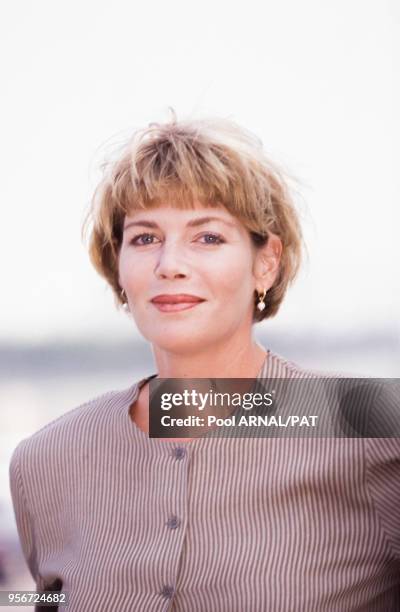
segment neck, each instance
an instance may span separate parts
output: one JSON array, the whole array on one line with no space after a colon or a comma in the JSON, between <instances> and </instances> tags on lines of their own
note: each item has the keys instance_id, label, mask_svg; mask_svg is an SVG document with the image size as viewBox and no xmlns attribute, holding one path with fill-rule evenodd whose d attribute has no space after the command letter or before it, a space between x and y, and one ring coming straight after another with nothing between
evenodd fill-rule
<instances>
[{"instance_id":1,"label":"neck","mask_svg":"<svg viewBox=\"0 0 400 612\"><path fill-rule=\"evenodd\" d=\"M183 354L170 352L153 346L153 350L159 378L256 378L260 371L267 356L265 349L251 337L248 342L239 344L233 339L224 342L223 346L213 345L200 351L192 352L188 351Z\"/></svg>"}]
</instances>

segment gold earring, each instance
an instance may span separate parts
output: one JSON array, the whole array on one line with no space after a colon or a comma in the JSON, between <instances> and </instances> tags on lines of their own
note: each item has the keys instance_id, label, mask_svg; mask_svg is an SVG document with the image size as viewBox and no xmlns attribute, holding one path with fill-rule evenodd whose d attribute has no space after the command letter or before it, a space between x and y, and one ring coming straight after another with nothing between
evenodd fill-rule
<instances>
[{"instance_id":1,"label":"gold earring","mask_svg":"<svg viewBox=\"0 0 400 612\"><path fill-rule=\"evenodd\" d=\"M267 291L268 290L264 289L263 294L259 294L259 301L257 305L257 309L260 311L262 311L265 309L266 305L264 301Z\"/></svg>"},{"instance_id":2,"label":"gold earring","mask_svg":"<svg viewBox=\"0 0 400 612\"><path fill-rule=\"evenodd\" d=\"M127 300L126 295L126 293L124 289L122 289L120 293L122 300L126 299ZM126 302L125 300L122 306L125 310L128 310L129 308L127 301Z\"/></svg>"}]
</instances>

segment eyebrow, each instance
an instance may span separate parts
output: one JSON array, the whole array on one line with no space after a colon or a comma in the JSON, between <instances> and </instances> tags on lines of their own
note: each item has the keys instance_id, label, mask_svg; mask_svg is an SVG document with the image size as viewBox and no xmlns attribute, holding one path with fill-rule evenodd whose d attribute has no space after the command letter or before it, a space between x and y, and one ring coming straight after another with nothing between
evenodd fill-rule
<instances>
[{"instance_id":1,"label":"eyebrow","mask_svg":"<svg viewBox=\"0 0 400 612\"><path fill-rule=\"evenodd\" d=\"M207 216L189 221L186 225L186 227L196 227L207 223L211 221L218 221L235 228L235 224L219 217ZM160 228L156 222L148 220L129 221L124 227L124 231L132 226L139 226L151 228Z\"/></svg>"}]
</instances>

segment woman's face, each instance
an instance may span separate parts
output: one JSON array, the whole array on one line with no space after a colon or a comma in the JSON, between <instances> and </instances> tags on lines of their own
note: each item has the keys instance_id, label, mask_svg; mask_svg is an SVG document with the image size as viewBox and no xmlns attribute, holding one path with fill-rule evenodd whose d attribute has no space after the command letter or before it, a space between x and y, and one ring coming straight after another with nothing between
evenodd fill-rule
<instances>
[{"instance_id":1,"label":"woman's face","mask_svg":"<svg viewBox=\"0 0 400 612\"><path fill-rule=\"evenodd\" d=\"M119 258L119 285L125 289L130 311L142 335L154 345L163 350L182 353L202 350L217 342L231 339L236 334L249 335L251 331L254 303L254 289L269 288L275 277L269 265L269 278L265 274L265 269L245 227L222 206L216 208L204 207L199 204L195 209L182 210L167 206L137 211L125 217L123 236ZM158 299L164 303L152 301L159 296L165 296Z\"/></svg>"}]
</instances>

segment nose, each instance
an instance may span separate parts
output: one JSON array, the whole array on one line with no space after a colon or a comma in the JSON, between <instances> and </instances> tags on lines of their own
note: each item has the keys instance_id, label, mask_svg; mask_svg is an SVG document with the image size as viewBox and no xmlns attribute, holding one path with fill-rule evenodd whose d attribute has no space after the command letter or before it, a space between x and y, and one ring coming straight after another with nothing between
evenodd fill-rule
<instances>
[{"instance_id":1,"label":"nose","mask_svg":"<svg viewBox=\"0 0 400 612\"><path fill-rule=\"evenodd\" d=\"M180 251L179 245L174 244L167 245L165 242L162 248L161 248L158 260L154 270L155 275L159 279L164 279L183 278L189 276L189 267L185 262Z\"/></svg>"}]
</instances>

